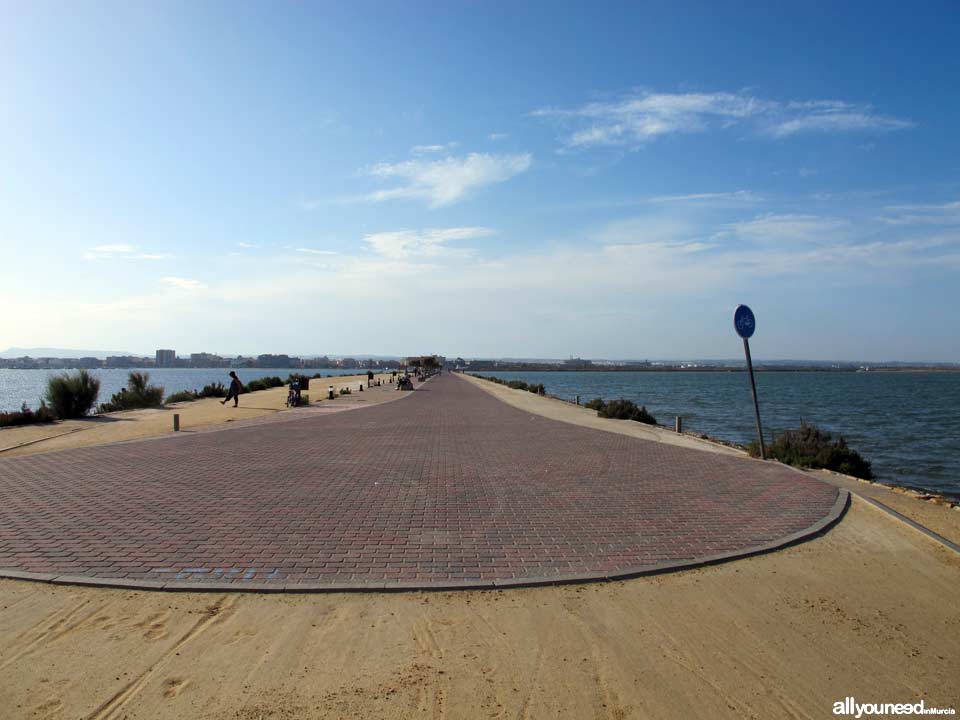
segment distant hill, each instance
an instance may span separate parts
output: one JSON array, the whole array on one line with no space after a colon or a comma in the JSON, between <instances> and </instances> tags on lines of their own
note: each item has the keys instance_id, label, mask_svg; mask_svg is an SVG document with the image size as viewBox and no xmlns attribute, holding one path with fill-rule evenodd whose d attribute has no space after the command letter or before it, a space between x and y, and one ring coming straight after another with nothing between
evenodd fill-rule
<instances>
[{"instance_id":1,"label":"distant hill","mask_svg":"<svg viewBox=\"0 0 960 720\"><path fill-rule=\"evenodd\" d=\"M108 356L124 356L135 355L140 356L140 354L127 351L111 351L53 348L24 348L12 347L0 353L0 358L9 359L27 356L35 358L41 357L64 358L94 357L102 360Z\"/></svg>"}]
</instances>

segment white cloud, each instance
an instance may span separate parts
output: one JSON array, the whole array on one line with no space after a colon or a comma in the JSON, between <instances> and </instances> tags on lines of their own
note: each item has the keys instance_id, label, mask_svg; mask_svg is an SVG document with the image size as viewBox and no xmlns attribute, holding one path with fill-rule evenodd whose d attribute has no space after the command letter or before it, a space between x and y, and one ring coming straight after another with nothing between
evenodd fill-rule
<instances>
[{"instance_id":1,"label":"white cloud","mask_svg":"<svg viewBox=\"0 0 960 720\"><path fill-rule=\"evenodd\" d=\"M238 242L236 243L237 247L248 249L256 248L258 246L257 245L245 242Z\"/></svg>"},{"instance_id":2,"label":"white cloud","mask_svg":"<svg viewBox=\"0 0 960 720\"><path fill-rule=\"evenodd\" d=\"M420 231L404 230L365 235L364 240L376 254L389 259L398 260L413 257L466 256L472 252L468 249L463 248L453 249L445 245L450 242L480 238L495 234L492 229L481 227L461 227L457 228L429 229Z\"/></svg>"},{"instance_id":3,"label":"white cloud","mask_svg":"<svg viewBox=\"0 0 960 720\"><path fill-rule=\"evenodd\" d=\"M766 214L747 220L728 224L725 229L716 234L717 238L733 236L756 243L778 244L783 243L834 243L847 237L851 229L851 223L847 219L798 214Z\"/></svg>"},{"instance_id":4,"label":"white cloud","mask_svg":"<svg viewBox=\"0 0 960 720\"><path fill-rule=\"evenodd\" d=\"M318 255L334 255L339 254L335 251L314 249L312 248L296 248L296 252Z\"/></svg>"},{"instance_id":5,"label":"white cloud","mask_svg":"<svg viewBox=\"0 0 960 720\"><path fill-rule=\"evenodd\" d=\"M464 157L449 157L437 161L414 160L393 164L381 164L369 169L370 174L383 180L398 179L406 183L398 187L373 193L365 198L374 201L381 201L398 198L412 198L426 200L429 206L433 208L444 206L462 199L478 188L506 181L518 174L526 171L532 164L531 154L503 155L472 153Z\"/></svg>"},{"instance_id":6,"label":"white cloud","mask_svg":"<svg viewBox=\"0 0 960 720\"><path fill-rule=\"evenodd\" d=\"M437 144L417 145L412 147L410 151L411 155L437 154L451 150L457 147L459 143L452 141L445 144Z\"/></svg>"},{"instance_id":7,"label":"white cloud","mask_svg":"<svg viewBox=\"0 0 960 720\"><path fill-rule=\"evenodd\" d=\"M168 276L160 279L161 284L162 283L179 289L193 291L206 289L208 287L205 284L197 280Z\"/></svg>"},{"instance_id":8,"label":"white cloud","mask_svg":"<svg viewBox=\"0 0 960 720\"><path fill-rule=\"evenodd\" d=\"M172 257L168 254L156 253L137 252L137 246L126 244L112 244L106 245L96 246L82 255L82 259L89 261L98 260L118 259L133 260L160 260Z\"/></svg>"},{"instance_id":9,"label":"white cloud","mask_svg":"<svg viewBox=\"0 0 960 720\"><path fill-rule=\"evenodd\" d=\"M746 190L729 192L699 193L682 195L662 196L655 196L647 199L647 202L660 204L673 203L703 203L712 204L721 203L748 204L762 202L762 197L754 192Z\"/></svg>"},{"instance_id":10,"label":"white cloud","mask_svg":"<svg viewBox=\"0 0 960 720\"><path fill-rule=\"evenodd\" d=\"M509 137L509 133L491 133L487 136L489 140L494 142L506 139Z\"/></svg>"},{"instance_id":11,"label":"white cloud","mask_svg":"<svg viewBox=\"0 0 960 720\"><path fill-rule=\"evenodd\" d=\"M935 204L920 204L887 206L886 210L898 214L891 216L880 217L880 221L888 225L951 225L960 224L960 201Z\"/></svg>"},{"instance_id":12,"label":"white cloud","mask_svg":"<svg viewBox=\"0 0 960 720\"><path fill-rule=\"evenodd\" d=\"M699 133L714 128L724 128L750 123L764 132L777 137L785 137L803 132L845 132L859 130L894 130L913 126L910 121L876 114L870 106L827 100L782 103L753 96L746 93L646 93L625 96L615 101L590 103L574 109L545 108L534 112L534 116L553 117L580 127L573 130L563 141L568 148L576 148L603 145L640 145L661 136L678 133Z\"/></svg>"}]
</instances>

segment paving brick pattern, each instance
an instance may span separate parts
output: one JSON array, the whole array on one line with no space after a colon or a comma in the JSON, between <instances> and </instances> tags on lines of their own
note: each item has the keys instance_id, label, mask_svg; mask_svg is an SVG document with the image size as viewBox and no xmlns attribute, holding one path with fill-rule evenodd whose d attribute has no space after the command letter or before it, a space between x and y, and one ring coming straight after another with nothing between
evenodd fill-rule
<instances>
[{"instance_id":1,"label":"paving brick pattern","mask_svg":"<svg viewBox=\"0 0 960 720\"><path fill-rule=\"evenodd\" d=\"M428 381L407 399L335 414L304 414L294 422L269 422L233 429L0 460L0 569L127 582L145 581L197 588L226 583L257 589L306 586L353 587L456 586L620 573L668 563L680 563L763 545L810 527L830 513L838 489L780 466L662 444L560 423L510 407L460 378L444 376Z\"/></svg>"}]
</instances>

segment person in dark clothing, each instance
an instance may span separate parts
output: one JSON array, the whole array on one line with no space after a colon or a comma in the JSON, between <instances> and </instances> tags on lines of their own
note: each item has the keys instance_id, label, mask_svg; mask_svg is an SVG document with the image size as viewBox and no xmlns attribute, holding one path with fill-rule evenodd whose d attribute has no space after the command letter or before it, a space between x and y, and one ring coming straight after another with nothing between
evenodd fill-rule
<instances>
[{"instance_id":1,"label":"person in dark clothing","mask_svg":"<svg viewBox=\"0 0 960 720\"><path fill-rule=\"evenodd\" d=\"M238 401L239 395L243 388L243 385L235 371L229 373L232 380L226 397L221 404L226 404L230 399L234 399L234 407L238 407Z\"/></svg>"}]
</instances>

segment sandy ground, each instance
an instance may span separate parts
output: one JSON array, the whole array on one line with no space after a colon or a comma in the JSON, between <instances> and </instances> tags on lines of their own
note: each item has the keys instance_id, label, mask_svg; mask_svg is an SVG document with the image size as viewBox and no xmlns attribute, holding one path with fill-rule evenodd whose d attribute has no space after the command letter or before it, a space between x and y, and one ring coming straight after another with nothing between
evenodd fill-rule
<instances>
[{"instance_id":1,"label":"sandy ground","mask_svg":"<svg viewBox=\"0 0 960 720\"><path fill-rule=\"evenodd\" d=\"M960 594L960 557L856 498L844 520L824 536L780 552L702 569L613 583L482 592L303 595L157 593L55 586L12 580L0 580L0 718L389 718L832 718L832 703L852 694L861 702L915 702L960 708ZM515 394L543 409L554 401Z\"/></svg>"},{"instance_id":2,"label":"sandy ground","mask_svg":"<svg viewBox=\"0 0 960 720\"><path fill-rule=\"evenodd\" d=\"M645 439L658 441L711 452L717 452L745 457L744 451L686 434L680 435L666 428L597 417L595 411L553 398L537 396L526 391L514 390L492 382L461 374L459 376L517 408L557 420ZM898 488L893 488L877 483L870 483L827 471L811 471L813 475L827 482L873 498L960 545L960 507L952 507L938 498L922 499L924 494Z\"/></svg>"},{"instance_id":3,"label":"sandy ground","mask_svg":"<svg viewBox=\"0 0 960 720\"><path fill-rule=\"evenodd\" d=\"M288 390L285 386L241 395L239 407L234 409L231 403L224 407L217 398L172 404L163 408L112 413L84 419L59 422L53 424L6 428L0 430L0 457L12 457L142 438L172 433L174 413L180 415L181 431L188 432L192 430L285 411ZM388 385L377 388L370 394L358 392L358 384L366 380L366 376L355 375L311 380L312 391L307 390L311 403L322 402L327 395L328 387L333 384L336 393L343 387L351 387L353 395L335 400L340 403L355 403L363 400L368 404L396 399L401 395ZM386 374L375 376L388 383L390 375Z\"/></svg>"},{"instance_id":4,"label":"sandy ground","mask_svg":"<svg viewBox=\"0 0 960 720\"><path fill-rule=\"evenodd\" d=\"M860 701L913 702L960 707L956 678L960 676L960 558L856 499L846 519L824 537L777 553L703 569L615 583L485 592L348 595L270 595L174 594L72 588L0 580L0 706L8 718L569 718L827 718L835 701L852 694Z\"/></svg>"}]
</instances>

